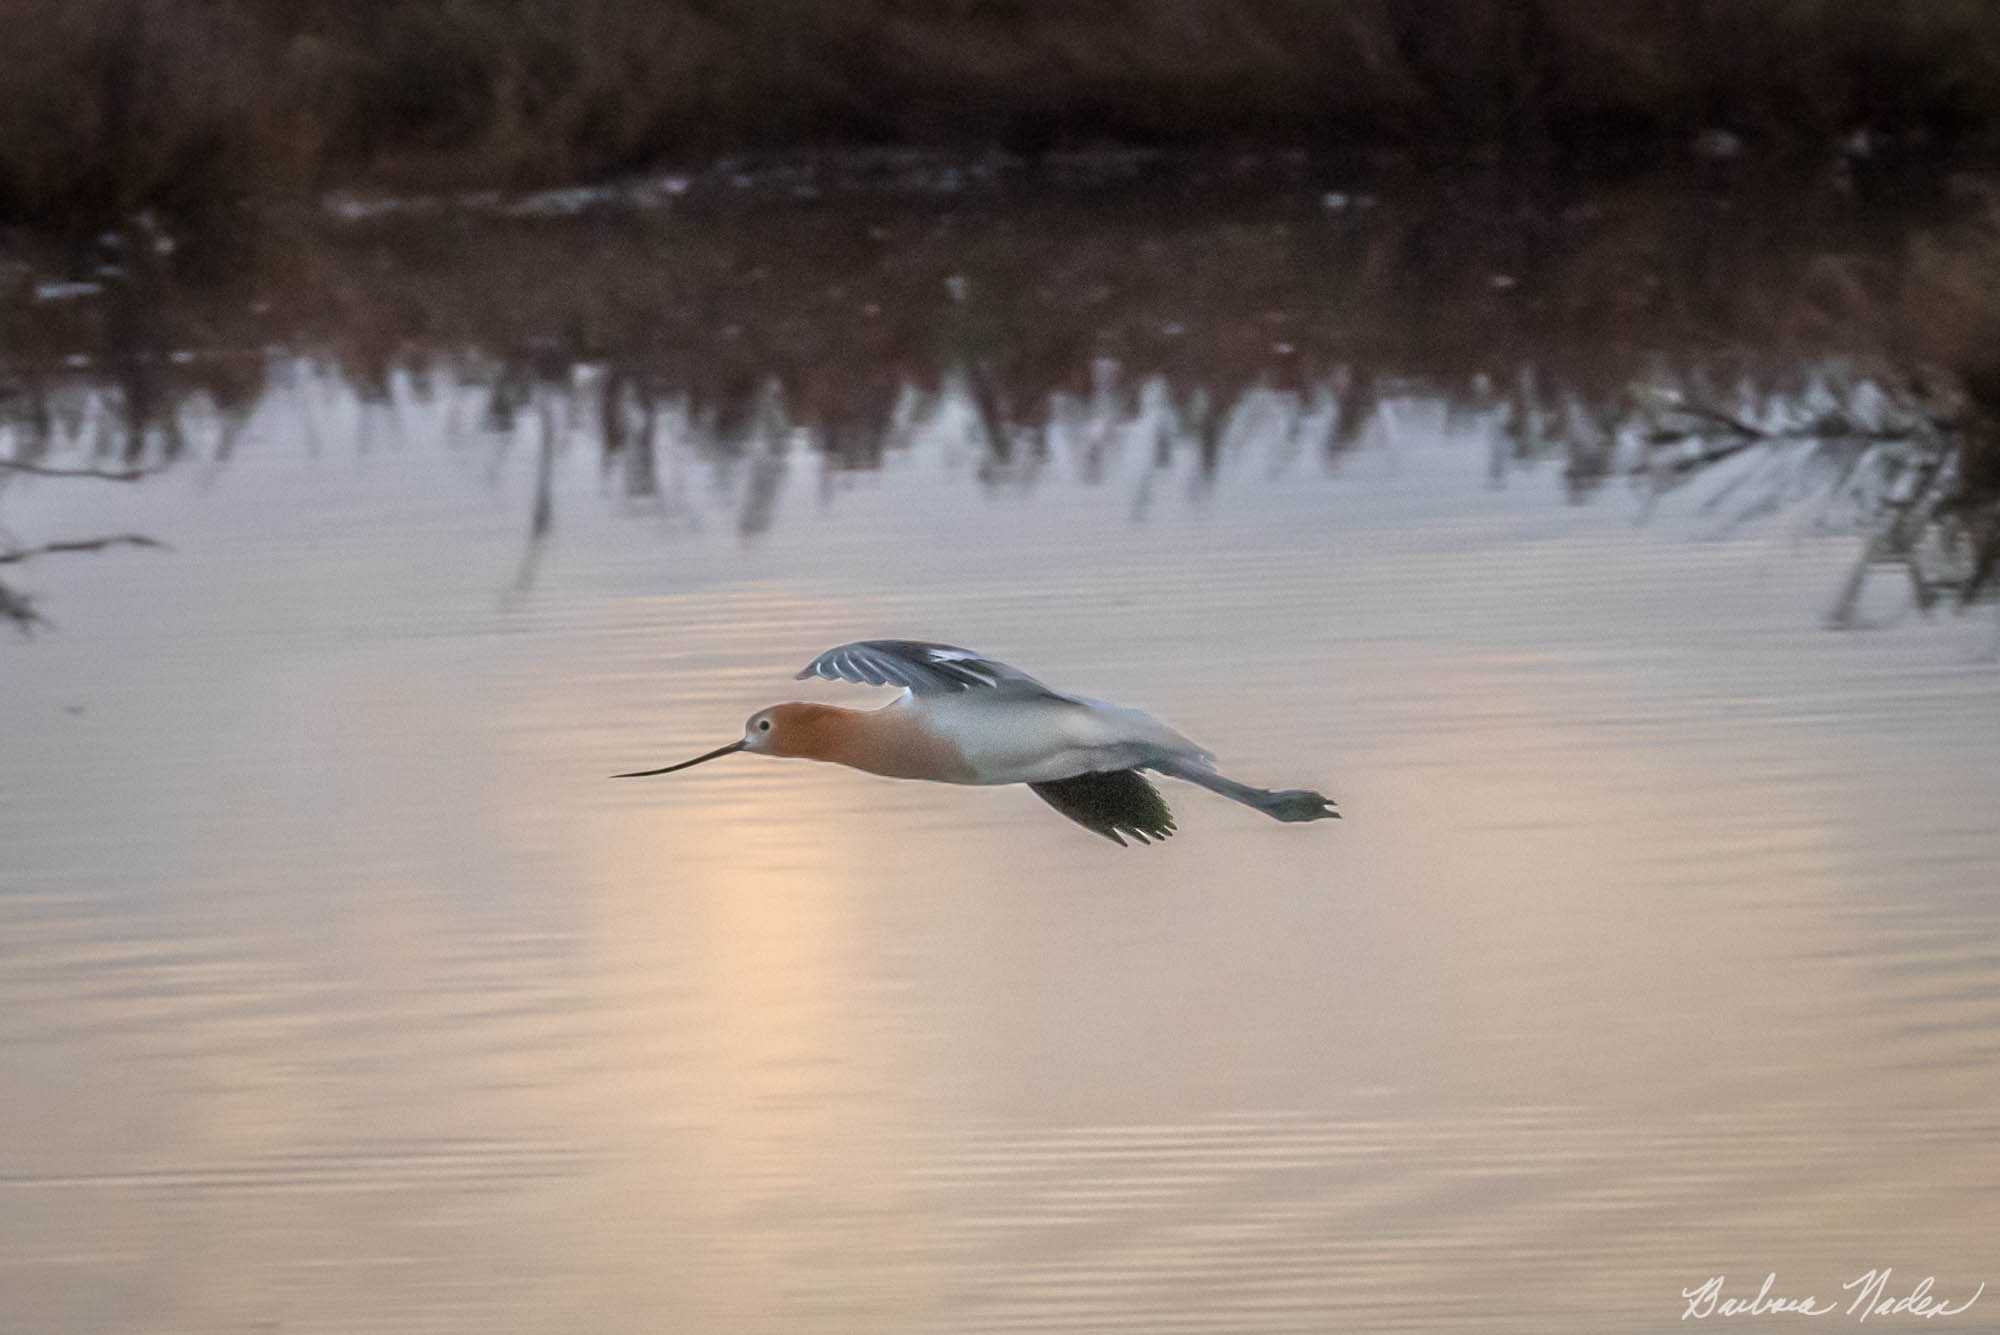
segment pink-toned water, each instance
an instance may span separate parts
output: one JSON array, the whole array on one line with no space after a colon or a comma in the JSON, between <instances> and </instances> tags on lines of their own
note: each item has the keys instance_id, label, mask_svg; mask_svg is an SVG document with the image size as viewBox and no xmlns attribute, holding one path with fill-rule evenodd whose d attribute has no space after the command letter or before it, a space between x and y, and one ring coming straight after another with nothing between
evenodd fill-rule
<instances>
[{"instance_id":1,"label":"pink-toned water","mask_svg":"<svg viewBox=\"0 0 2000 1335\"><path fill-rule=\"evenodd\" d=\"M0 655L0 1329L85 1332L1629 1331L1683 1329L1681 1290L1726 1273L1731 1292L1822 1296L1874 1266L1958 1300L2000 1275L2000 693L1991 612L1923 620L1886 601L1872 630L1826 629L1861 538L1780 518L1721 535L1696 495L1654 510L1620 487L1569 505L1555 464L1491 470L1493 420L1452 418L1421 397L1391 402L1335 468L1295 451L1297 400L1238 414L1217 476L1084 422L1023 476L983 476L964 404L932 404L876 473L838 472L779 433L736 465L692 452L662 423L658 496L630 498L570 404L499 427L453 407L453 390L394 379L385 405L306 363L280 367L219 468L194 459L136 485L37 484L10 492L9 525L28 536L145 531L173 548L82 554L13 574L57 625ZM1181 833L1163 847L1120 850L1057 819L1027 792L897 784L830 768L740 758L644 785L604 777L718 745L770 700L861 696L790 674L827 644L873 634L969 644L1069 688L1158 711L1251 781L1330 791L1348 819L1297 828L1175 786ZM544 426L554 522L528 542ZM1992 1329L2000 1294L1977 1307L1930 1330Z\"/></svg>"}]
</instances>

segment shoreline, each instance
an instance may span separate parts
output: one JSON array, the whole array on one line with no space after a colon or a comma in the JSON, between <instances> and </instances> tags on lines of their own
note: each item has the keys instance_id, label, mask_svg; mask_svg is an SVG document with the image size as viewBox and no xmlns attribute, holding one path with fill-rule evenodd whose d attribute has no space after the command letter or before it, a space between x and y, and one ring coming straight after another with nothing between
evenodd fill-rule
<instances>
[{"instance_id":1,"label":"shoreline","mask_svg":"<svg viewBox=\"0 0 2000 1335\"><path fill-rule=\"evenodd\" d=\"M1300 150L1325 157L1535 170L1658 167L1692 161L1820 166L1841 158L1942 168L1990 160L2000 148L2000 10L1956 3L1844 6L1780 0L1699 0L1607 10L1578 0L1496 7L1487 0L1383 0L1363 8L1308 0L1065 0L914 6L883 0L524 0L258 4L245 0L9 0L9 30L28 58L0 67L0 221L74 232L150 210L189 226L246 200L299 202L334 188L410 193L535 189L747 153L905 143L971 158L993 151L1034 159L1116 143L1169 151Z\"/></svg>"}]
</instances>

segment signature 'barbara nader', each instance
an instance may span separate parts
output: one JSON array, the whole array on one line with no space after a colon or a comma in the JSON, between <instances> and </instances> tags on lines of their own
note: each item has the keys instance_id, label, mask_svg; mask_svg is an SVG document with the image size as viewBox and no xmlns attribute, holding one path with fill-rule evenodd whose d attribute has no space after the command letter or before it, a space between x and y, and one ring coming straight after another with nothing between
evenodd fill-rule
<instances>
[{"instance_id":1,"label":"signature 'barbara nader'","mask_svg":"<svg viewBox=\"0 0 2000 1335\"><path fill-rule=\"evenodd\" d=\"M1686 1306L1680 1320L1781 1315L1820 1317L1839 1312L1861 1323L1874 1316L1952 1317L1970 1309L1984 1292L1984 1282L1960 1303L1933 1292L1935 1277L1927 1276L1904 1293L1890 1288L1892 1267L1868 1270L1840 1286L1849 1297L1820 1299L1815 1293L1795 1297L1776 1294L1776 1272L1767 1273L1755 1296L1726 1296L1724 1275L1713 1275L1697 1286L1680 1291Z\"/></svg>"}]
</instances>

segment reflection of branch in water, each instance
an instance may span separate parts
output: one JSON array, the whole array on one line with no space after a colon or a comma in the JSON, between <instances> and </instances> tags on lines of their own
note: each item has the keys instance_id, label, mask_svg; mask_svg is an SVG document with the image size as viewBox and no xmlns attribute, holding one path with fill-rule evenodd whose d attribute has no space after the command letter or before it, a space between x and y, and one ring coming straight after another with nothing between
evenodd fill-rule
<instances>
[{"instance_id":1,"label":"reflection of branch in water","mask_svg":"<svg viewBox=\"0 0 2000 1335\"><path fill-rule=\"evenodd\" d=\"M966 367L965 374L975 415L987 444L985 466L998 465L1003 467L1011 461L1013 453L1012 432L992 376L983 364L975 360Z\"/></svg>"},{"instance_id":2,"label":"reflection of branch in water","mask_svg":"<svg viewBox=\"0 0 2000 1335\"><path fill-rule=\"evenodd\" d=\"M0 564L20 563L40 556L64 553L92 552L116 546L133 546L164 549L166 544L140 534L123 534L94 539L59 541L28 548L0 549Z\"/></svg>"},{"instance_id":3,"label":"reflection of branch in water","mask_svg":"<svg viewBox=\"0 0 2000 1335\"><path fill-rule=\"evenodd\" d=\"M6 584L0 582L0 616L10 620L25 634L38 624L47 624L45 619L36 611L31 599L10 589Z\"/></svg>"},{"instance_id":4,"label":"reflection of branch in water","mask_svg":"<svg viewBox=\"0 0 2000 1335\"><path fill-rule=\"evenodd\" d=\"M1739 436L1751 441L1771 439L1770 433L1749 424L1731 414L1706 404L1692 402L1676 397L1662 405L1683 416L1717 425Z\"/></svg>"},{"instance_id":5,"label":"reflection of branch in water","mask_svg":"<svg viewBox=\"0 0 2000 1335\"><path fill-rule=\"evenodd\" d=\"M531 539L537 542L545 538L552 524L553 512L553 496L552 491L556 430L555 409L552 401L545 399L541 406L539 443L534 500L531 516Z\"/></svg>"},{"instance_id":6,"label":"reflection of branch in water","mask_svg":"<svg viewBox=\"0 0 2000 1335\"><path fill-rule=\"evenodd\" d=\"M15 460L0 460L0 470L44 478L77 478L127 482L138 481L160 470L165 465L143 468L108 470L92 468L75 468L53 467Z\"/></svg>"},{"instance_id":7,"label":"reflection of branch in water","mask_svg":"<svg viewBox=\"0 0 2000 1335\"><path fill-rule=\"evenodd\" d=\"M1934 518L1941 499L1937 485L1946 472L1947 456L1939 452L1918 461L1888 499L1874 532L1869 537L1828 619L1836 628L1850 628L1858 624L1858 608L1870 568L1879 564L1902 564L1911 579L1915 605L1921 610L1929 610L1947 581L1927 579L1921 560L1915 559L1917 545ZM1968 601L1977 589L1966 588L1963 594Z\"/></svg>"},{"instance_id":8,"label":"reflection of branch in water","mask_svg":"<svg viewBox=\"0 0 2000 1335\"><path fill-rule=\"evenodd\" d=\"M2000 494L1977 484L1983 460L1996 447L1979 422L1958 422L1924 401L1920 386L1909 396L1888 395L1871 422L1843 406L1796 425L1763 427L1709 404L1653 394L1644 405L1682 419L1677 429L1655 424L1643 437L1647 450L1638 471L1650 481L1653 500L1724 463L1756 452L1769 456L1707 498L1701 509L1710 512L1746 496L1727 511L1727 525L1734 529L1775 512L1814 491L1821 493L1815 523L1842 498L1855 500L1867 526L1864 544L1827 619L1837 629L1861 625L1860 605L1871 571L1885 565L1901 567L1910 582L1912 603L1926 611L1950 593L1964 606L1982 597L2000 560Z\"/></svg>"},{"instance_id":9,"label":"reflection of branch in water","mask_svg":"<svg viewBox=\"0 0 2000 1335\"><path fill-rule=\"evenodd\" d=\"M645 407L649 396L643 388L643 379L622 365L615 365L600 379L598 407L606 466L619 465L622 469L622 495L629 501L657 500L659 489L655 452L655 415Z\"/></svg>"},{"instance_id":10,"label":"reflection of branch in water","mask_svg":"<svg viewBox=\"0 0 2000 1335\"><path fill-rule=\"evenodd\" d=\"M791 428L782 390L775 380L767 384L759 398L753 419L746 429L742 451L750 454L750 464L738 521L738 534L748 539L767 531L774 517L788 465L788 446Z\"/></svg>"},{"instance_id":11,"label":"reflection of branch in water","mask_svg":"<svg viewBox=\"0 0 2000 1335\"><path fill-rule=\"evenodd\" d=\"M41 556L59 554L93 552L116 546L132 546L165 549L166 544L140 534L122 534L93 539L57 541L32 547L0 548L0 565L22 563ZM25 634L37 626L50 624L34 605L32 598L0 583L0 616L12 622Z\"/></svg>"},{"instance_id":12,"label":"reflection of branch in water","mask_svg":"<svg viewBox=\"0 0 2000 1335\"><path fill-rule=\"evenodd\" d=\"M553 521L553 480L557 430L553 405L545 399L540 406L536 470L528 542L511 588L510 594L520 594L531 590Z\"/></svg>"}]
</instances>

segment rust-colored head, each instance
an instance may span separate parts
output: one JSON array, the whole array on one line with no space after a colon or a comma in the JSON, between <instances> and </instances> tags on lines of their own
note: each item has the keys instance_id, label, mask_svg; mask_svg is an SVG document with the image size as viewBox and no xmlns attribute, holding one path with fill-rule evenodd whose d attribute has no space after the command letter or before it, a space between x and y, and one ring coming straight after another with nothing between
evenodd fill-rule
<instances>
[{"instance_id":1,"label":"rust-colored head","mask_svg":"<svg viewBox=\"0 0 2000 1335\"><path fill-rule=\"evenodd\" d=\"M744 738L689 760L655 770L619 774L612 777L645 777L673 772L740 751L783 757L834 759L843 751L843 744L851 738L856 711L813 703L791 702L774 705L758 711L745 722Z\"/></svg>"},{"instance_id":2,"label":"rust-colored head","mask_svg":"<svg viewBox=\"0 0 2000 1335\"><path fill-rule=\"evenodd\" d=\"M745 750L774 756L821 759L831 758L851 731L857 711L815 703L789 702L770 706L752 715L745 725Z\"/></svg>"}]
</instances>

